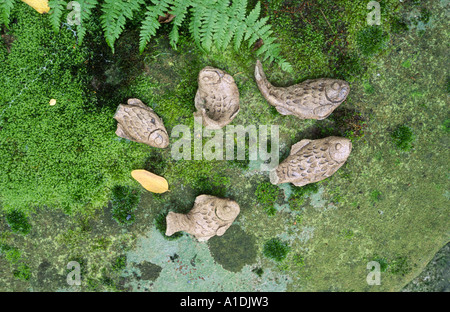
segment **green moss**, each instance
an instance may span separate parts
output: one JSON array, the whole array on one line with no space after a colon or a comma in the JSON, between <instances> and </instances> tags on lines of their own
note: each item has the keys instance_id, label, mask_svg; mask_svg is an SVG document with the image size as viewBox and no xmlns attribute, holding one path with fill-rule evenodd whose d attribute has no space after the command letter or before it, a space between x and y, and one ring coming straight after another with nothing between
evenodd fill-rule
<instances>
[{"instance_id":1,"label":"green moss","mask_svg":"<svg viewBox=\"0 0 450 312\"><path fill-rule=\"evenodd\" d=\"M24 212L18 210L14 210L9 212L6 214L6 220L12 231L18 234L20 234L25 235L29 233L31 229L31 226L28 221L28 217L26 216Z\"/></svg>"},{"instance_id":2,"label":"green moss","mask_svg":"<svg viewBox=\"0 0 450 312\"><path fill-rule=\"evenodd\" d=\"M290 250L290 248L287 243L282 241L278 238L272 238L265 243L263 247L263 254L268 258L275 260L276 262L280 262L284 260L287 256Z\"/></svg>"},{"instance_id":3,"label":"green moss","mask_svg":"<svg viewBox=\"0 0 450 312\"><path fill-rule=\"evenodd\" d=\"M364 82L363 84L365 92L368 94L373 94L375 92L375 88L368 82Z\"/></svg>"},{"instance_id":4,"label":"green moss","mask_svg":"<svg viewBox=\"0 0 450 312\"><path fill-rule=\"evenodd\" d=\"M259 277L260 277L264 274L264 270L262 268L258 267L256 268L255 268L251 271L254 273Z\"/></svg>"},{"instance_id":5,"label":"green moss","mask_svg":"<svg viewBox=\"0 0 450 312\"><path fill-rule=\"evenodd\" d=\"M273 207L276 202L280 193L280 189L275 185L274 185L269 182L263 182L258 185L256 190L255 192L255 196L258 202L261 204L268 215L271 216L275 215L276 211L277 210Z\"/></svg>"},{"instance_id":6,"label":"green moss","mask_svg":"<svg viewBox=\"0 0 450 312\"><path fill-rule=\"evenodd\" d=\"M450 119L446 119L441 123L443 124L439 127L444 131L448 133L449 131L450 133Z\"/></svg>"},{"instance_id":7,"label":"green moss","mask_svg":"<svg viewBox=\"0 0 450 312\"><path fill-rule=\"evenodd\" d=\"M136 265L136 266L140 271L141 272L140 279L143 280L148 280L152 281L156 280L159 276L162 269L162 267L153 263L145 261Z\"/></svg>"},{"instance_id":8,"label":"green moss","mask_svg":"<svg viewBox=\"0 0 450 312\"><path fill-rule=\"evenodd\" d=\"M395 275L404 275L409 273L412 269L409 264L408 261L407 257L398 257L394 259L389 263L389 272Z\"/></svg>"},{"instance_id":9,"label":"green moss","mask_svg":"<svg viewBox=\"0 0 450 312\"><path fill-rule=\"evenodd\" d=\"M431 11L426 8L422 8L420 12L419 22L420 21L424 23L424 24L428 23L431 17Z\"/></svg>"},{"instance_id":10,"label":"green moss","mask_svg":"<svg viewBox=\"0 0 450 312\"><path fill-rule=\"evenodd\" d=\"M217 263L221 264L223 268L232 272L239 272L246 265L253 264L256 260L257 254L256 241L254 236L248 234L237 225L232 225L225 233L223 236L215 236L208 240L209 248L214 259Z\"/></svg>"},{"instance_id":11,"label":"green moss","mask_svg":"<svg viewBox=\"0 0 450 312\"><path fill-rule=\"evenodd\" d=\"M376 257L371 260L379 263L380 267L380 271L382 272L386 272L388 268L389 265L387 259L382 257Z\"/></svg>"},{"instance_id":12,"label":"green moss","mask_svg":"<svg viewBox=\"0 0 450 312\"><path fill-rule=\"evenodd\" d=\"M293 257L292 256L293 260L294 265L298 268L303 268L305 265L305 260L304 256L298 253L296 253Z\"/></svg>"},{"instance_id":13,"label":"green moss","mask_svg":"<svg viewBox=\"0 0 450 312\"><path fill-rule=\"evenodd\" d=\"M349 239L353 238L355 233L354 232L354 231L350 229L347 229L341 232L342 237L346 238L344 239Z\"/></svg>"},{"instance_id":14,"label":"green moss","mask_svg":"<svg viewBox=\"0 0 450 312\"><path fill-rule=\"evenodd\" d=\"M355 110L343 108L339 108L331 114L327 119L317 124L321 132L322 136L338 136L345 137L349 139L354 143L365 137L367 125L367 119L359 112ZM373 87L369 85L366 90L370 92Z\"/></svg>"},{"instance_id":15,"label":"green moss","mask_svg":"<svg viewBox=\"0 0 450 312\"><path fill-rule=\"evenodd\" d=\"M405 68L410 68L411 66L411 60L407 59L409 60L407 60L400 65Z\"/></svg>"},{"instance_id":16,"label":"green moss","mask_svg":"<svg viewBox=\"0 0 450 312\"><path fill-rule=\"evenodd\" d=\"M112 266L113 271L120 271L124 269L126 267L127 259L126 255L122 255L118 257L117 257L113 263Z\"/></svg>"},{"instance_id":17,"label":"green moss","mask_svg":"<svg viewBox=\"0 0 450 312\"><path fill-rule=\"evenodd\" d=\"M412 132L411 128L405 125L400 125L402 126L398 126L391 134L391 137L395 145L400 149L404 151L407 151L413 148L413 144L412 144L415 139L414 133Z\"/></svg>"},{"instance_id":18,"label":"green moss","mask_svg":"<svg viewBox=\"0 0 450 312\"><path fill-rule=\"evenodd\" d=\"M318 188L318 183L311 183L301 187L293 187L292 193L289 199L289 201L290 209L295 211L300 210L303 204L306 197L307 196L318 192L319 186Z\"/></svg>"},{"instance_id":19,"label":"green moss","mask_svg":"<svg viewBox=\"0 0 450 312\"><path fill-rule=\"evenodd\" d=\"M10 265L14 265L19 262L22 256L22 253L17 248L10 246L6 244L0 244L0 254L4 255L6 260L7 260Z\"/></svg>"},{"instance_id":20,"label":"green moss","mask_svg":"<svg viewBox=\"0 0 450 312\"><path fill-rule=\"evenodd\" d=\"M376 190L375 190L370 193L370 201L373 203L380 201L382 197L382 193L380 191Z\"/></svg>"},{"instance_id":21,"label":"green moss","mask_svg":"<svg viewBox=\"0 0 450 312\"><path fill-rule=\"evenodd\" d=\"M356 38L358 48L363 55L369 57L379 53L386 48L389 39L389 35L379 26L368 26L358 31Z\"/></svg>"},{"instance_id":22,"label":"green moss","mask_svg":"<svg viewBox=\"0 0 450 312\"><path fill-rule=\"evenodd\" d=\"M390 27L391 31L396 34L400 34L406 32L408 29L408 25L406 22L403 18L395 17L391 20Z\"/></svg>"},{"instance_id":23,"label":"green moss","mask_svg":"<svg viewBox=\"0 0 450 312\"><path fill-rule=\"evenodd\" d=\"M157 215L154 220L156 228L166 240L174 240L178 239L183 236L183 232L177 232L169 236L165 235L167 227L166 218L168 214L168 212L164 212Z\"/></svg>"},{"instance_id":24,"label":"green moss","mask_svg":"<svg viewBox=\"0 0 450 312\"><path fill-rule=\"evenodd\" d=\"M128 225L133 224L135 220L135 216L133 212L137 209L140 201L140 190L125 186L117 186L113 188L112 193L111 201L112 207L112 217L118 224L123 225Z\"/></svg>"},{"instance_id":25,"label":"green moss","mask_svg":"<svg viewBox=\"0 0 450 312\"><path fill-rule=\"evenodd\" d=\"M98 98L92 86L93 78L91 71L97 57L89 45L78 46L73 32L64 25L57 35L51 29L47 15L40 15L25 5L18 5L14 7L11 18L18 21L11 24L9 33L15 39L10 52L6 54L0 53L0 83L2 90L0 97L0 155L2 166L0 173L0 194L4 210L16 209L27 212L35 207L46 206L55 209L62 208L66 213L90 212L105 205L108 200L109 190L115 185L133 185L134 181L129 179L129 172L136 167L140 166L149 148L144 145L120 139L114 134L116 123L112 117L119 102L117 98ZM57 99L55 107L49 105L50 99Z\"/></svg>"},{"instance_id":26,"label":"green moss","mask_svg":"<svg viewBox=\"0 0 450 312\"><path fill-rule=\"evenodd\" d=\"M27 264L21 263L16 270L13 271L13 274L15 278L23 281L27 281L30 279L31 275L31 270L29 266Z\"/></svg>"}]
</instances>

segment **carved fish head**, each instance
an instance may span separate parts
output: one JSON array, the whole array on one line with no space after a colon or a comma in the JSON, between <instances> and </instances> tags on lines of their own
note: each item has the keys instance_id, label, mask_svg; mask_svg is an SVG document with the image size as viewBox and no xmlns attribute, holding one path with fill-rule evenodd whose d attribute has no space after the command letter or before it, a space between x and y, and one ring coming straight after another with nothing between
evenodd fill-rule
<instances>
[{"instance_id":1,"label":"carved fish head","mask_svg":"<svg viewBox=\"0 0 450 312\"><path fill-rule=\"evenodd\" d=\"M158 148L166 148L169 144L169 137L162 120L159 117L152 109L144 104L138 99L128 99L128 105L120 104L113 118L118 121L116 134L121 137L137 142L143 143Z\"/></svg>"},{"instance_id":2,"label":"carved fish head","mask_svg":"<svg viewBox=\"0 0 450 312\"><path fill-rule=\"evenodd\" d=\"M339 163L341 163L345 161L349 156L352 148L352 144L350 140L345 138L339 137L330 137L329 143L328 141L329 147L329 153L331 158L335 161Z\"/></svg>"},{"instance_id":3,"label":"carved fish head","mask_svg":"<svg viewBox=\"0 0 450 312\"><path fill-rule=\"evenodd\" d=\"M233 77L222 70L208 66L200 71L198 79L199 88L208 90L211 86L216 87L221 84L231 85L235 83Z\"/></svg>"},{"instance_id":4,"label":"carved fish head","mask_svg":"<svg viewBox=\"0 0 450 312\"><path fill-rule=\"evenodd\" d=\"M325 93L327 98L330 102L340 104L345 100L348 95L350 91L350 87L348 83L346 81L333 79L329 79L326 84L325 89Z\"/></svg>"},{"instance_id":5,"label":"carved fish head","mask_svg":"<svg viewBox=\"0 0 450 312\"><path fill-rule=\"evenodd\" d=\"M215 203L215 213L218 218L223 221L227 221L232 222L238 215L240 211L240 207L239 206L235 201L224 199L216 199L214 205Z\"/></svg>"},{"instance_id":6,"label":"carved fish head","mask_svg":"<svg viewBox=\"0 0 450 312\"><path fill-rule=\"evenodd\" d=\"M169 138L168 133L161 129L158 129L150 133L149 140L148 140L151 145L158 148L166 148L169 144Z\"/></svg>"}]
</instances>

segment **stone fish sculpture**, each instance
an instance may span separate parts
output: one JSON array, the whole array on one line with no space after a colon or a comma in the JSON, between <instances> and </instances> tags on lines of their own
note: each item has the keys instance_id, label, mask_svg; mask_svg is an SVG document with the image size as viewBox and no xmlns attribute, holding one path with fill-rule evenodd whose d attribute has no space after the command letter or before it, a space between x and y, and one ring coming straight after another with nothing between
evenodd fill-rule
<instances>
[{"instance_id":1,"label":"stone fish sculpture","mask_svg":"<svg viewBox=\"0 0 450 312\"><path fill-rule=\"evenodd\" d=\"M319 79L307 80L299 84L288 87L274 87L267 79L263 71L261 62L258 59L255 69L255 78L259 89L264 97L271 105L275 107L280 114L287 115L294 115L299 118L304 119L315 119L322 120L329 116L348 96L350 89L349 85L346 81L334 79Z\"/></svg>"},{"instance_id":2,"label":"stone fish sculpture","mask_svg":"<svg viewBox=\"0 0 450 312\"><path fill-rule=\"evenodd\" d=\"M291 183L297 186L303 186L307 184L317 182L330 176L336 172L345 162L349 156L352 148L352 144L350 140L345 138L332 136L323 139L315 140L302 140L291 147L290 155L270 173L270 181L272 184Z\"/></svg>"},{"instance_id":3,"label":"stone fish sculpture","mask_svg":"<svg viewBox=\"0 0 450 312\"><path fill-rule=\"evenodd\" d=\"M194 114L195 117L202 117L203 121L203 125L209 129L219 129L230 123L236 116L240 110L239 101L239 91L233 77L222 70L207 66L200 71L198 79L198 90L195 97L195 106L197 110Z\"/></svg>"},{"instance_id":4,"label":"stone fish sculpture","mask_svg":"<svg viewBox=\"0 0 450 312\"><path fill-rule=\"evenodd\" d=\"M183 231L193 235L200 241L206 241L215 235L222 236L231 225L240 212L240 207L235 201L228 199L224 199L208 195L201 195L196 198L193 209L187 214L182 214L171 212L167 215L166 220L167 226L166 235L170 236L176 232Z\"/></svg>"},{"instance_id":5,"label":"stone fish sculpture","mask_svg":"<svg viewBox=\"0 0 450 312\"><path fill-rule=\"evenodd\" d=\"M159 148L166 148L169 144L169 137L162 120L156 114L153 110L138 99L133 98L128 100L128 105L120 104L114 116L114 117L118 122L116 133L120 137Z\"/></svg>"}]
</instances>

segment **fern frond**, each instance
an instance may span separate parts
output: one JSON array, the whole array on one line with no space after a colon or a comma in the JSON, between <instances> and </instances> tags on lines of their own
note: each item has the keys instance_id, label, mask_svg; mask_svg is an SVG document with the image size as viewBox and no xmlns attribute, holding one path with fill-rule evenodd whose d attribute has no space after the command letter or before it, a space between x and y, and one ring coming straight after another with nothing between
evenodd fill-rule
<instances>
[{"instance_id":1,"label":"fern frond","mask_svg":"<svg viewBox=\"0 0 450 312\"><path fill-rule=\"evenodd\" d=\"M111 48L114 54L114 44L124 29L127 19L131 19L134 11L138 10L140 6L144 3L144 0L105 0L102 6L102 10L103 14L100 18L103 29L105 33L105 38L107 43Z\"/></svg>"},{"instance_id":2,"label":"fern frond","mask_svg":"<svg viewBox=\"0 0 450 312\"><path fill-rule=\"evenodd\" d=\"M50 8L49 15L50 22L53 29L55 33L59 32L61 24L61 18L65 9L66 9L67 3L66 1L58 0L50 0L48 3Z\"/></svg>"},{"instance_id":3,"label":"fern frond","mask_svg":"<svg viewBox=\"0 0 450 312\"><path fill-rule=\"evenodd\" d=\"M157 30L161 26L157 19L159 16L163 16L167 11L168 13L170 6L175 2L172 0L152 0L153 6L148 6L147 9L146 16L142 24L140 35L140 52L141 54L144 50L151 37L155 35ZM176 39L176 33L172 34L172 39Z\"/></svg>"},{"instance_id":4,"label":"fern frond","mask_svg":"<svg viewBox=\"0 0 450 312\"><path fill-rule=\"evenodd\" d=\"M227 40L228 30L231 19L229 15L227 14L222 14L222 16L216 21L215 30L214 28L215 31L213 35L213 40L217 49L222 50L224 50L228 44L223 47L224 45L224 41ZM223 12L228 12L228 10L230 6L230 2L227 0L219 0L217 7L218 11Z\"/></svg>"},{"instance_id":5,"label":"fern frond","mask_svg":"<svg viewBox=\"0 0 450 312\"><path fill-rule=\"evenodd\" d=\"M236 51L239 50L240 47L244 37L245 32L246 34L247 29L247 25L245 24L240 24L237 28L237 30L234 39L234 48Z\"/></svg>"},{"instance_id":6,"label":"fern frond","mask_svg":"<svg viewBox=\"0 0 450 312\"><path fill-rule=\"evenodd\" d=\"M200 31L202 27L202 19L204 15L205 10L206 10L204 6L194 4L191 9L192 16L191 21L189 27L190 32L197 46L201 47L201 33Z\"/></svg>"},{"instance_id":7,"label":"fern frond","mask_svg":"<svg viewBox=\"0 0 450 312\"><path fill-rule=\"evenodd\" d=\"M211 13L213 13L213 12L205 10L203 12L202 22L202 26L200 30L200 33L202 45L206 51L210 51L212 46L213 40L213 36L217 29L217 15Z\"/></svg>"},{"instance_id":8,"label":"fern frond","mask_svg":"<svg viewBox=\"0 0 450 312\"><path fill-rule=\"evenodd\" d=\"M15 0L0 0L0 24L2 23L6 25L6 27L9 23L9 19L11 12L11 11L14 6L14 4Z\"/></svg>"},{"instance_id":9,"label":"fern frond","mask_svg":"<svg viewBox=\"0 0 450 312\"><path fill-rule=\"evenodd\" d=\"M257 2L256 6L255 7L250 13L247 18L246 22L248 25L252 25L255 24L259 16L260 16L261 6L260 2Z\"/></svg>"},{"instance_id":10,"label":"fern frond","mask_svg":"<svg viewBox=\"0 0 450 312\"><path fill-rule=\"evenodd\" d=\"M77 27L78 44L81 44L85 36L86 32L85 21L87 21L91 15L93 10L99 2L96 0L77 0L80 5L81 12L80 17L80 23Z\"/></svg>"},{"instance_id":11,"label":"fern frond","mask_svg":"<svg viewBox=\"0 0 450 312\"><path fill-rule=\"evenodd\" d=\"M237 20L243 20L245 17L248 1L246 0L234 0L232 4L229 11L232 12L234 12L234 14Z\"/></svg>"},{"instance_id":12,"label":"fern frond","mask_svg":"<svg viewBox=\"0 0 450 312\"><path fill-rule=\"evenodd\" d=\"M174 2L173 0L173 5L169 13L175 16L174 21L173 19L173 24L179 27L185 19L188 12L188 9L190 5L190 1L182 0L175 0Z\"/></svg>"},{"instance_id":13,"label":"fern frond","mask_svg":"<svg viewBox=\"0 0 450 312\"><path fill-rule=\"evenodd\" d=\"M170 43L172 47L173 47L176 51L177 47L176 45L179 39L179 34L178 30L182 23L186 17L188 12L188 7L190 6L190 2L189 1L181 0L175 0L170 12L169 13L175 16L174 20L172 22L174 26L173 27L169 35Z\"/></svg>"},{"instance_id":14,"label":"fern frond","mask_svg":"<svg viewBox=\"0 0 450 312\"><path fill-rule=\"evenodd\" d=\"M227 26L223 28L225 32L225 34L223 38L222 43L219 47L219 50L223 51L231 42L236 31L236 29L238 25L238 20L236 19L231 19L231 21L229 21Z\"/></svg>"}]
</instances>

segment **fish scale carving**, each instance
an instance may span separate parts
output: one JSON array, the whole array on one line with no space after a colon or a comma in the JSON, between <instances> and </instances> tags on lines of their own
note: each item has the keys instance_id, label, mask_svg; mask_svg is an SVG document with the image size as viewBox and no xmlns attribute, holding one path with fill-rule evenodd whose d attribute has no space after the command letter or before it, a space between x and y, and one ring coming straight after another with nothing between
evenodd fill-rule
<instances>
[{"instance_id":1,"label":"fish scale carving","mask_svg":"<svg viewBox=\"0 0 450 312\"><path fill-rule=\"evenodd\" d=\"M318 140L303 140L292 146L290 155L270 173L270 181L274 184L286 183L290 182L297 186L302 186L310 183L317 182L332 175L345 163L351 151L351 141L345 138L335 137L329 137Z\"/></svg>"},{"instance_id":2,"label":"fish scale carving","mask_svg":"<svg viewBox=\"0 0 450 312\"><path fill-rule=\"evenodd\" d=\"M130 140L149 145L154 147L163 148L167 147L169 144L169 137L162 121L151 108L142 103L139 99L129 99L127 105L121 104L119 106L114 117L118 122L116 133L119 136Z\"/></svg>"},{"instance_id":3,"label":"fish scale carving","mask_svg":"<svg viewBox=\"0 0 450 312\"><path fill-rule=\"evenodd\" d=\"M329 116L346 98L350 90L349 84L343 80L331 79L321 79L307 80L299 84L283 88L273 86L267 79L264 73L261 62L258 59L255 69L255 77L258 87L263 95L270 105L274 106L280 114L287 115L293 115L302 119L316 119L320 120Z\"/></svg>"}]
</instances>

